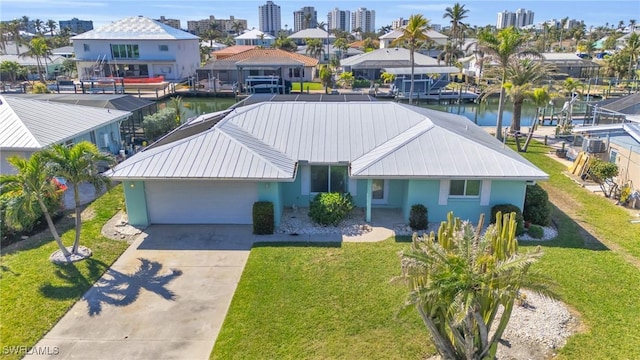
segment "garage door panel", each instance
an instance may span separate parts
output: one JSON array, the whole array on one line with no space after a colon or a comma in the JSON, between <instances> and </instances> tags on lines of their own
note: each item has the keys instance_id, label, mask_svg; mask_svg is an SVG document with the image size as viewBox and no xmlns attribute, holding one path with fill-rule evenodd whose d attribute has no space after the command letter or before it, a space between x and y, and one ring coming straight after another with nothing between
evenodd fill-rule
<instances>
[{"instance_id":1,"label":"garage door panel","mask_svg":"<svg viewBox=\"0 0 640 360\"><path fill-rule=\"evenodd\" d=\"M150 181L145 183L145 190L147 202L147 209L151 223L156 224L251 224L253 219L251 213L253 204L258 198L258 188L256 183L238 182L192 181Z\"/></svg>"}]
</instances>

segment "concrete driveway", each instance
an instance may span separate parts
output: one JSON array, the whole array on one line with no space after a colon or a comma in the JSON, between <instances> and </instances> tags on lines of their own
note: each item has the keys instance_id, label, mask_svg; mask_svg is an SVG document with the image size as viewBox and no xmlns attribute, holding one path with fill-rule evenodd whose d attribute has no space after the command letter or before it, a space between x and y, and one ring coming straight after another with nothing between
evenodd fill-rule
<instances>
[{"instance_id":1,"label":"concrete driveway","mask_svg":"<svg viewBox=\"0 0 640 360\"><path fill-rule=\"evenodd\" d=\"M253 238L247 226L151 226L133 243L108 271L35 347L34 352L47 353L51 359L208 359L225 317L250 252ZM29 355L27 359L47 358L47 355Z\"/></svg>"}]
</instances>

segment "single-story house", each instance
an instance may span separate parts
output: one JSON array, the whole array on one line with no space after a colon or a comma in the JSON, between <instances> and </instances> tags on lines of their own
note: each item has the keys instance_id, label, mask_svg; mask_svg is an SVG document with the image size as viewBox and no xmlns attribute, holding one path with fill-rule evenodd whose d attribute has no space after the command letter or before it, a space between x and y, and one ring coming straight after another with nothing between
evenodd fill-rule
<instances>
[{"instance_id":1,"label":"single-story house","mask_svg":"<svg viewBox=\"0 0 640 360\"><path fill-rule=\"evenodd\" d=\"M16 55L0 55L0 62L9 61L13 61L26 68L28 72L27 76L28 80L35 80L39 79L38 70L38 61L35 57ZM45 78L51 80L62 73L62 65L65 59L64 57L57 55L52 55L47 58L46 61L42 58L40 59L41 65L41 69ZM10 81L4 75L0 81Z\"/></svg>"},{"instance_id":2,"label":"single-story house","mask_svg":"<svg viewBox=\"0 0 640 360\"><path fill-rule=\"evenodd\" d=\"M625 122L627 121L640 122L640 93L636 93L618 98L610 98L599 101L592 105L589 105L585 117L585 123L593 125L599 125Z\"/></svg>"},{"instance_id":3,"label":"single-story house","mask_svg":"<svg viewBox=\"0 0 640 360\"><path fill-rule=\"evenodd\" d=\"M363 77L370 80L374 80L379 79L383 69L398 68L407 68L411 67L410 56L409 50L404 48L386 48L382 49L378 49L358 55L350 57L341 61L341 66L344 71L351 72L357 77ZM414 52L414 67L435 67L440 66L437 60L431 57Z\"/></svg>"},{"instance_id":4,"label":"single-story house","mask_svg":"<svg viewBox=\"0 0 640 360\"><path fill-rule=\"evenodd\" d=\"M271 47L271 46L275 40L275 37L267 33L265 33L257 29L253 29L251 30L247 30L240 35L234 38L236 45L249 45L267 47Z\"/></svg>"},{"instance_id":5,"label":"single-story house","mask_svg":"<svg viewBox=\"0 0 640 360\"><path fill-rule=\"evenodd\" d=\"M199 37L184 31L145 17L138 16L125 18L104 26L81 34L71 38L73 44L78 75L81 80L110 76L141 78L153 78L161 76L167 80L181 80L193 75L200 64L200 58Z\"/></svg>"},{"instance_id":6,"label":"single-story house","mask_svg":"<svg viewBox=\"0 0 640 360\"><path fill-rule=\"evenodd\" d=\"M404 27L394 30L379 37L381 49L386 48L394 48L393 42L402 35ZM446 45L449 38L445 35L433 30L426 30L424 33L427 37L433 41L435 45Z\"/></svg>"},{"instance_id":7,"label":"single-story house","mask_svg":"<svg viewBox=\"0 0 640 360\"><path fill-rule=\"evenodd\" d=\"M329 54L336 57L342 59L357 55L365 53L359 49L350 47L344 51L340 49L335 47L331 44L328 48ZM307 48L304 44L303 46L298 46L296 52L297 54L308 55ZM326 62L328 57L324 53L322 57L324 62ZM324 45L325 53L328 46Z\"/></svg>"},{"instance_id":8,"label":"single-story house","mask_svg":"<svg viewBox=\"0 0 640 360\"><path fill-rule=\"evenodd\" d=\"M572 77L577 78L583 78L594 77L599 73L600 65L588 59L584 59L573 53L542 53L545 63L553 65L554 70L553 76L560 78Z\"/></svg>"},{"instance_id":9,"label":"single-story house","mask_svg":"<svg viewBox=\"0 0 640 360\"><path fill-rule=\"evenodd\" d=\"M243 84L251 77L272 77L278 82L286 81L289 82L299 82L312 81L315 76L316 67L318 63L318 59L303 55L289 52L283 50L270 48L248 48L243 47L243 51L237 53L233 55L218 59L213 60L204 65L199 71L204 71L209 70L212 76L222 82L227 82ZM230 47L221 51L232 52L234 47Z\"/></svg>"},{"instance_id":10,"label":"single-story house","mask_svg":"<svg viewBox=\"0 0 640 360\"><path fill-rule=\"evenodd\" d=\"M428 207L430 221L442 221L450 210L462 218L476 221L481 213L489 214L491 207L498 204L510 203L522 208L527 184L547 179L548 175L462 116L393 102L264 102L236 108L217 114L221 119L207 129L159 146L153 146L127 159L107 173L112 179L123 181L129 223L134 225L163 224L252 224L252 205L257 201L269 201L274 204L276 225L280 222L284 207L307 207L316 194L324 192L350 192L357 206L365 209L366 221L375 221L375 208L398 208L407 220L413 204L422 204Z\"/></svg>"},{"instance_id":11,"label":"single-story house","mask_svg":"<svg viewBox=\"0 0 640 360\"><path fill-rule=\"evenodd\" d=\"M211 58L215 60L222 60L229 57L236 55L249 50L256 48L256 46L252 45L237 45L231 46L221 49L217 50L211 52Z\"/></svg>"},{"instance_id":12,"label":"single-story house","mask_svg":"<svg viewBox=\"0 0 640 360\"><path fill-rule=\"evenodd\" d=\"M18 155L27 158L33 153L54 144L65 144L70 145L86 140L96 144L101 150L116 154L121 150L120 122L125 121L131 114L130 112L92 107L51 102L31 99L16 95L10 96L0 96L0 154L0 174L12 173L15 169L6 162L8 157Z\"/></svg>"},{"instance_id":13,"label":"single-story house","mask_svg":"<svg viewBox=\"0 0 640 360\"><path fill-rule=\"evenodd\" d=\"M305 45L307 39L317 39L321 41L325 46L329 43L333 43L336 38L333 34L330 34L326 31L319 28L307 28L309 29L304 29L295 33L291 34L288 38L293 40L297 45Z\"/></svg>"}]
</instances>

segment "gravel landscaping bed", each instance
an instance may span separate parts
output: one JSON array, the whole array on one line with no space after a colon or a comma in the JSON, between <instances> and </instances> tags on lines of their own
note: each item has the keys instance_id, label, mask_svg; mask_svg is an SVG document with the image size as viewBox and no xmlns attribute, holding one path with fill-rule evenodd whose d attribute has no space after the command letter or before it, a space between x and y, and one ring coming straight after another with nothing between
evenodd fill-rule
<instances>
[{"instance_id":1,"label":"gravel landscaping bed","mask_svg":"<svg viewBox=\"0 0 640 360\"><path fill-rule=\"evenodd\" d=\"M549 226L545 227L542 227L544 234L542 238L534 238L529 235L526 231L523 235L518 236L518 239L524 241L547 241L555 239L558 235L558 234L557 230L553 227Z\"/></svg>"},{"instance_id":2,"label":"gravel landscaping bed","mask_svg":"<svg viewBox=\"0 0 640 360\"><path fill-rule=\"evenodd\" d=\"M357 236L365 234L372 231L371 226L364 221L365 214L364 209L358 208L354 209L345 220L341 222L338 226L326 226L315 224L308 216L309 208L288 208L283 211L280 226L276 229L276 233L285 234L341 234L345 236Z\"/></svg>"}]
</instances>

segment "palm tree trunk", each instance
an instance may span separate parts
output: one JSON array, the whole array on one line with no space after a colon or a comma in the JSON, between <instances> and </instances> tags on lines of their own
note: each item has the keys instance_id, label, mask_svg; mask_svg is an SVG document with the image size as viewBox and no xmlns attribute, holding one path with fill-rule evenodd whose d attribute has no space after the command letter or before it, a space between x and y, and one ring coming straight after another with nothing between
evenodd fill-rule
<instances>
[{"instance_id":1,"label":"palm tree trunk","mask_svg":"<svg viewBox=\"0 0 640 360\"><path fill-rule=\"evenodd\" d=\"M410 51L411 72L410 88L409 101L410 106L412 103L412 98L414 90L414 67L415 69L414 62L414 50L413 47Z\"/></svg>"},{"instance_id":2,"label":"palm tree trunk","mask_svg":"<svg viewBox=\"0 0 640 360\"><path fill-rule=\"evenodd\" d=\"M519 100L514 102L513 107L513 116L511 126L511 131L514 132L519 132L521 127L521 121L522 105L522 101Z\"/></svg>"},{"instance_id":3,"label":"palm tree trunk","mask_svg":"<svg viewBox=\"0 0 640 360\"><path fill-rule=\"evenodd\" d=\"M69 257L71 255L62 242L60 237L57 231L46 206L42 200L38 198L38 202L47 222L49 229L61 251L65 257Z\"/></svg>"},{"instance_id":4,"label":"palm tree trunk","mask_svg":"<svg viewBox=\"0 0 640 360\"><path fill-rule=\"evenodd\" d=\"M502 125L504 106L504 100L505 94L504 81L502 86L501 89L499 101L498 114L496 125L496 137L499 141L503 139L502 130Z\"/></svg>"},{"instance_id":5,"label":"palm tree trunk","mask_svg":"<svg viewBox=\"0 0 640 360\"><path fill-rule=\"evenodd\" d=\"M81 220L80 198L79 193L78 184L73 184L74 191L75 211L75 238L74 243L72 249L72 253L77 254L78 249L80 240Z\"/></svg>"}]
</instances>

